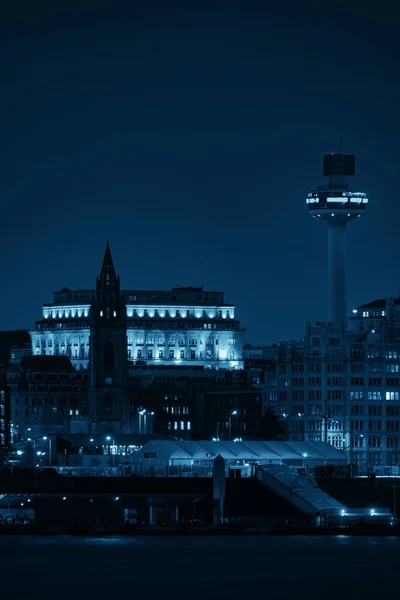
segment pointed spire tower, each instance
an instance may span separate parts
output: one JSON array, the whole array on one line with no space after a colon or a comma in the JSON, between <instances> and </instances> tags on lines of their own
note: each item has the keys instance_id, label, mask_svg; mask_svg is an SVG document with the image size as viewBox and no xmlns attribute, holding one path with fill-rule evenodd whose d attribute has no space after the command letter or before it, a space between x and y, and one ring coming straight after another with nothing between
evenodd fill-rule
<instances>
[{"instance_id":1,"label":"pointed spire tower","mask_svg":"<svg viewBox=\"0 0 400 600\"><path fill-rule=\"evenodd\" d=\"M89 401L89 419L92 424L92 433L106 431L129 432L129 410L127 343L126 318L126 306L120 292L120 280L116 273L113 262L109 242L107 242L101 270L96 280L96 295L91 311L90 346L89 379L88 397Z\"/></svg>"},{"instance_id":2,"label":"pointed spire tower","mask_svg":"<svg viewBox=\"0 0 400 600\"><path fill-rule=\"evenodd\" d=\"M109 318L119 316L120 306L121 308L120 287L120 280L116 273L111 253L109 241L107 241L101 271L96 280L96 290L97 310L101 311L104 317Z\"/></svg>"}]
</instances>

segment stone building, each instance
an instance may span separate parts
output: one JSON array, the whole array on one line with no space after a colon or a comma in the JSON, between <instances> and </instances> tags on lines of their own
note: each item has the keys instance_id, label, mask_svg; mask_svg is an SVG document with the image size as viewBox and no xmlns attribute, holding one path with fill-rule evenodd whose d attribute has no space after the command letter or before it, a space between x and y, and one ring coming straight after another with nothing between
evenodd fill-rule
<instances>
[{"instance_id":1,"label":"stone building","mask_svg":"<svg viewBox=\"0 0 400 600\"><path fill-rule=\"evenodd\" d=\"M328 323L320 322L315 325L308 324L304 338L298 342L280 343L274 368L265 372L264 397L264 409L270 409L279 416L285 428L287 437L292 440L325 441L347 453L350 460L363 472L374 470L377 474L399 468L400 462L400 299L390 298L377 300L354 309L350 315L348 327L336 328Z\"/></svg>"},{"instance_id":2,"label":"stone building","mask_svg":"<svg viewBox=\"0 0 400 600\"><path fill-rule=\"evenodd\" d=\"M84 427L87 433L138 433L146 420L149 429L151 422L141 402L141 388L147 388L146 379L156 380L161 370L168 373L168 378L174 378L177 372L207 373L208 378L218 380L225 371L243 368L242 345L243 330L235 316L235 306L225 302L223 293L206 291L201 288L174 288L170 291L126 291L120 289L120 281L114 267L109 244L107 244L101 270L93 290L71 290L66 288L54 294L53 303L43 305L42 316L30 333L33 357L64 358L72 365L74 373L87 374L87 401ZM191 435L193 422L192 418L167 421L167 430L179 430L182 435Z\"/></svg>"},{"instance_id":3,"label":"stone building","mask_svg":"<svg viewBox=\"0 0 400 600\"><path fill-rule=\"evenodd\" d=\"M7 382L10 392L11 440L26 439L60 431L69 432L83 431L87 428L88 410L87 393L88 375L85 371L77 372L67 356L24 356L18 365L10 365L7 370Z\"/></svg>"},{"instance_id":4,"label":"stone building","mask_svg":"<svg viewBox=\"0 0 400 600\"><path fill-rule=\"evenodd\" d=\"M242 337L244 332L235 316L235 305L225 302L223 292L215 292L193 287L178 287L168 291L145 291L125 290L119 291L121 306L118 319L124 318L127 358L132 362L143 361L148 365L199 365L209 368L221 368L226 369L243 368ZM67 355L76 369L88 368L90 349L90 336L93 331L93 307L99 303L98 289L74 290L66 288L54 293L53 303L43 305L42 318L35 323L35 328L31 331L32 353L36 355ZM110 268L109 276L115 273L110 250L108 243L102 268ZM111 321L117 318L112 309L109 315ZM97 312L96 317L98 324L103 322ZM97 282L103 281L103 270ZM108 313L104 312L102 319L106 319Z\"/></svg>"}]
</instances>

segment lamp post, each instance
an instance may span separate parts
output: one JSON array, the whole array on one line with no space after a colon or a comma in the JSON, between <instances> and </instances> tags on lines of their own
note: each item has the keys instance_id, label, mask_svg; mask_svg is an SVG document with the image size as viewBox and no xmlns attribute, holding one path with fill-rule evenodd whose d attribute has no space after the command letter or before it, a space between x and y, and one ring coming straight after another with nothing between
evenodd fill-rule
<instances>
[{"instance_id":1,"label":"lamp post","mask_svg":"<svg viewBox=\"0 0 400 600\"><path fill-rule=\"evenodd\" d=\"M46 436L43 436L43 441L48 441L49 449L49 467L51 466L52 460L52 449L51 438Z\"/></svg>"},{"instance_id":2,"label":"lamp post","mask_svg":"<svg viewBox=\"0 0 400 600\"><path fill-rule=\"evenodd\" d=\"M141 409L143 410L139 410L139 434L145 433L147 432L142 430L146 430L146 416L147 410L145 409ZM144 424L144 427L142 427L142 424ZM142 418L143 416L143 420L142 422Z\"/></svg>"},{"instance_id":3,"label":"lamp post","mask_svg":"<svg viewBox=\"0 0 400 600\"><path fill-rule=\"evenodd\" d=\"M347 455L348 450L350 452L349 453L347 457L348 463L350 465L352 465L353 456L353 452L352 452L354 447L353 443L355 439L360 439L361 441L364 437L363 433L359 435L352 435L350 438L350 444L346 447L343 448L343 452ZM361 445L356 447L362 447L362 443ZM345 441L345 439L342 440Z\"/></svg>"},{"instance_id":4,"label":"lamp post","mask_svg":"<svg viewBox=\"0 0 400 600\"><path fill-rule=\"evenodd\" d=\"M31 443L32 445L33 451L32 449L33 455L33 468L35 468L36 464L36 440L31 438L27 438L27 441Z\"/></svg>"},{"instance_id":5,"label":"lamp post","mask_svg":"<svg viewBox=\"0 0 400 600\"><path fill-rule=\"evenodd\" d=\"M305 470L305 471L307 475L308 467L307 458L309 457L308 453L303 453L303 467Z\"/></svg>"},{"instance_id":6,"label":"lamp post","mask_svg":"<svg viewBox=\"0 0 400 600\"><path fill-rule=\"evenodd\" d=\"M232 416L236 416L238 413L238 411L236 410L234 410L230 413L229 418L229 440L231 440L232 426Z\"/></svg>"},{"instance_id":7,"label":"lamp post","mask_svg":"<svg viewBox=\"0 0 400 600\"><path fill-rule=\"evenodd\" d=\"M115 441L111 436L107 436L106 439L108 442L112 441L114 447L116 445L115 442ZM115 456L113 452L112 455L112 465L114 471L115 463ZM110 444L108 444L109 454L110 452Z\"/></svg>"}]
</instances>

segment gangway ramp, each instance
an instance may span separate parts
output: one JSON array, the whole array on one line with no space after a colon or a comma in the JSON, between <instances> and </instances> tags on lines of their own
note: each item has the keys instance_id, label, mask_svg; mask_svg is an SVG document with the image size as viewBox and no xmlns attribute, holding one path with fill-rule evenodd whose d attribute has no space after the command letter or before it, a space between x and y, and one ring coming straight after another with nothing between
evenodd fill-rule
<instances>
[{"instance_id":1,"label":"gangway ramp","mask_svg":"<svg viewBox=\"0 0 400 600\"><path fill-rule=\"evenodd\" d=\"M347 508L320 488L312 477L305 475L300 475L288 466L282 465L271 464L258 467L256 474L259 481L275 493L291 503L294 507L315 520L318 515L323 518L334 518L340 516Z\"/></svg>"}]
</instances>

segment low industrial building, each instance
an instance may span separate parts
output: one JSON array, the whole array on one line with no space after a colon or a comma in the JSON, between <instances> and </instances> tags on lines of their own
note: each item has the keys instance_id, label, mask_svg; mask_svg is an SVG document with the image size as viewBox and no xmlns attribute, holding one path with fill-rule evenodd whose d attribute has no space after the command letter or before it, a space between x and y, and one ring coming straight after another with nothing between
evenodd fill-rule
<instances>
[{"instance_id":1,"label":"low industrial building","mask_svg":"<svg viewBox=\"0 0 400 600\"><path fill-rule=\"evenodd\" d=\"M194 476L203 474L212 469L213 460L218 456L222 456L226 462L227 469L239 471L242 476L250 476L256 465L281 464L308 470L309 468L322 467L329 465L343 466L347 463L345 454L322 442L309 443L305 442L253 441L240 442L228 441L185 441L151 440L132 456L130 461L133 468L143 473L152 473L156 474L166 472L173 475L175 470L181 475Z\"/></svg>"}]
</instances>

